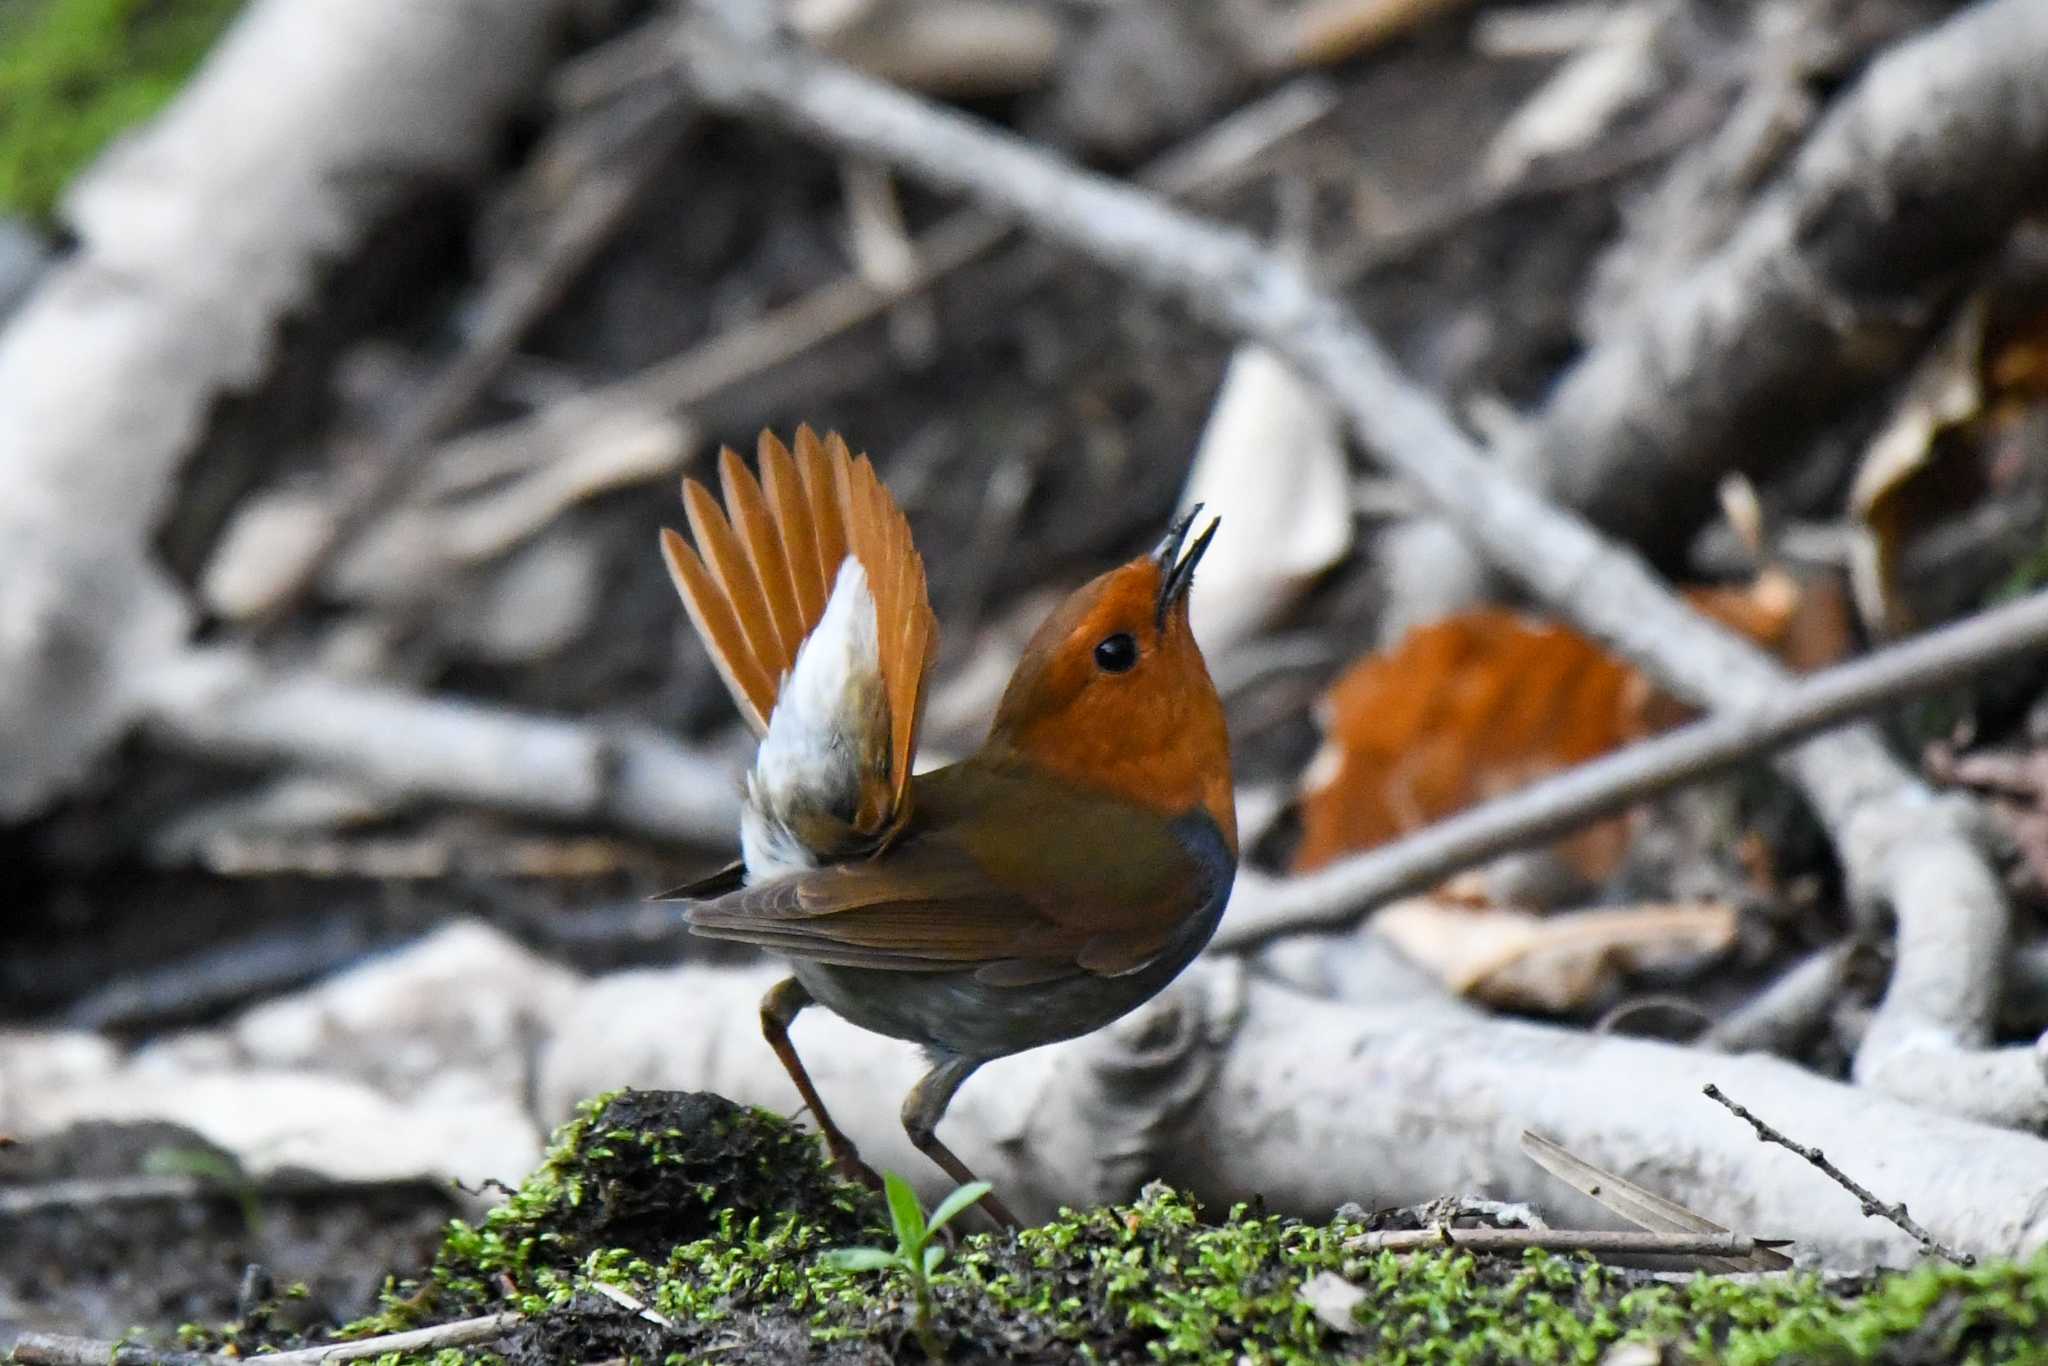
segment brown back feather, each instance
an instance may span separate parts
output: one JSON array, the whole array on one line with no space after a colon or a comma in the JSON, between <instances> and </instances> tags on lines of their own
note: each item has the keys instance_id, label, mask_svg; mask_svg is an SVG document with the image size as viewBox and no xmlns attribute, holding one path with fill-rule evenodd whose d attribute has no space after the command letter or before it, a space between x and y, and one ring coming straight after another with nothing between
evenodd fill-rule
<instances>
[{"instance_id":1,"label":"brown back feather","mask_svg":"<svg viewBox=\"0 0 2048 1366\"><path fill-rule=\"evenodd\" d=\"M908 524L864 455L856 459L837 433L822 440L806 425L797 431L794 454L769 432L758 443L759 483L734 451L723 449L718 463L725 508L695 479L684 480L683 499L696 549L673 531L663 531L662 549L687 611L747 723L764 735L780 690L803 642L822 617L843 560L851 553L864 568L876 606L878 650L889 714L890 794L888 817L900 821L907 812L907 793L937 632L923 565L912 542Z\"/></svg>"}]
</instances>

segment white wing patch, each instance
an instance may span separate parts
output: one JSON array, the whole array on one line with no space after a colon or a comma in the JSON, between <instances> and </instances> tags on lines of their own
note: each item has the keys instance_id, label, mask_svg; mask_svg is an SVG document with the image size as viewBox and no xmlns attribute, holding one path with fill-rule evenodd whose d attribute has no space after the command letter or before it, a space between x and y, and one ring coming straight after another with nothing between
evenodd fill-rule
<instances>
[{"instance_id":1,"label":"white wing patch","mask_svg":"<svg viewBox=\"0 0 2048 1366\"><path fill-rule=\"evenodd\" d=\"M861 563L850 555L841 563L824 613L802 645L787 679L783 682L748 781L741 826L742 850L750 883L816 868L834 852L819 845L832 832L845 833L859 804L864 784L887 779L890 748L890 717L880 662L876 604Z\"/></svg>"}]
</instances>

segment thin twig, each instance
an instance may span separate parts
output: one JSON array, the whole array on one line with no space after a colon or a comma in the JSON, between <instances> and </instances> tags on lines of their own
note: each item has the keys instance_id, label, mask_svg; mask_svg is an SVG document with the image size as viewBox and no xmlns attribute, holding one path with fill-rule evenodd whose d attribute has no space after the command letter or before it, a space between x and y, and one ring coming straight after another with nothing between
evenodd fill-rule
<instances>
[{"instance_id":1,"label":"thin twig","mask_svg":"<svg viewBox=\"0 0 2048 1366\"><path fill-rule=\"evenodd\" d=\"M500 1340L525 1321L523 1313L507 1311L409 1331L300 1349L261 1358L268 1363L291 1363L295 1366L363 1360L393 1353L429 1353L448 1348L475 1346Z\"/></svg>"},{"instance_id":2,"label":"thin twig","mask_svg":"<svg viewBox=\"0 0 2048 1366\"><path fill-rule=\"evenodd\" d=\"M692 122L676 100L645 115L614 163L590 175L548 227L534 254L513 261L490 279L475 337L402 414L393 430L348 472L327 536L275 589L264 614L272 623L284 618L334 558L345 551L375 518L405 494L433 444L446 436L480 400L537 321L562 298L602 246L612 238L654 175L670 164Z\"/></svg>"},{"instance_id":3,"label":"thin twig","mask_svg":"<svg viewBox=\"0 0 2048 1366\"><path fill-rule=\"evenodd\" d=\"M1317 263L1321 274L1332 283L1345 284L1411 261L1477 221L1538 201L1552 199L1619 179L1666 158L1697 139L1721 117L1721 108L1713 101L1688 99L1655 112L1646 124L1618 142L1534 163L1512 179L1501 183L1473 177L1408 207L1390 223L1335 246Z\"/></svg>"},{"instance_id":4,"label":"thin twig","mask_svg":"<svg viewBox=\"0 0 2048 1366\"><path fill-rule=\"evenodd\" d=\"M524 447L539 434L572 423L575 415L630 411L676 412L700 405L883 314L989 254L1013 235L1013 225L1004 217L970 207L947 216L912 240L909 269L884 282L849 274L713 336L676 355L633 374L460 439L463 448ZM1333 88L1321 78L1301 78L1244 108L1144 167L1137 179L1162 194L1180 196L1220 185L1241 174L1277 143L1326 116L1337 105Z\"/></svg>"},{"instance_id":5,"label":"thin twig","mask_svg":"<svg viewBox=\"0 0 2048 1366\"><path fill-rule=\"evenodd\" d=\"M188 1175L145 1175L124 1177L54 1181L0 1189L0 1217L19 1217L40 1213L162 1200L183 1201L214 1197L233 1198L236 1193L223 1184Z\"/></svg>"},{"instance_id":6,"label":"thin twig","mask_svg":"<svg viewBox=\"0 0 2048 1366\"><path fill-rule=\"evenodd\" d=\"M355 1180L317 1176L280 1175L243 1182L178 1173L96 1178L75 1178L0 1188L0 1217L17 1218L38 1214L98 1209L113 1206L163 1201L234 1200L285 1196L358 1194L435 1189L422 1180Z\"/></svg>"},{"instance_id":7,"label":"thin twig","mask_svg":"<svg viewBox=\"0 0 2048 1366\"><path fill-rule=\"evenodd\" d=\"M1392 40L1465 5L1470 0L1310 0L1281 25L1273 55L1293 65L1336 64Z\"/></svg>"},{"instance_id":8,"label":"thin twig","mask_svg":"<svg viewBox=\"0 0 2048 1366\"><path fill-rule=\"evenodd\" d=\"M1939 1256L1959 1266L1969 1267L1975 1264L1975 1256L1948 1247L1910 1217L1903 1202L1887 1205L1866 1188L1849 1177L1825 1157L1820 1149L1797 1143L1729 1097L1714 1083L1703 1086L1703 1094L1725 1107L1752 1127L1761 1141L1782 1146L1811 1164L1858 1200L1865 1215L1887 1220L1915 1239L1926 1252Z\"/></svg>"},{"instance_id":9,"label":"thin twig","mask_svg":"<svg viewBox=\"0 0 2048 1366\"><path fill-rule=\"evenodd\" d=\"M1586 1159L1559 1142L1533 1130L1525 1129L1518 1140L1522 1153L1554 1178L1640 1229L1651 1233L1716 1236L1734 1232L1688 1205ZM1703 1260L1709 1269L1732 1272L1788 1269L1793 1260L1774 1249L1761 1246L1742 1256L1727 1257L1707 1256Z\"/></svg>"},{"instance_id":10,"label":"thin twig","mask_svg":"<svg viewBox=\"0 0 2048 1366\"><path fill-rule=\"evenodd\" d=\"M67 1028L96 1031L158 1030L247 1006L343 968L392 943L399 936L381 930L370 916L350 913L323 920L310 927L295 921L254 930L220 945L155 962L148 967L111 976L72 1001L60 1019ZM0 1190L0 1212L22 1191Z\"/></svg>"},{"instance_id":11,"label":"thin twig","mask_svg":"<svg viewBox=\"0 0 2048 1366\"><path fill-rule=\"evenodd\" d=\"M2048 592L2042 592L1802 679L1744 709L1712 716L1590 762L1439 822L1393 843L1347 858L1300 878L1243 881L1213 945L1220 949L1243 950L1283 934L1348 926L1389 898L1422 890L1474 863L1562 835L1601 816L1765 755L1843 721L1910 697L1952 685L2003 660L2048 646Z\"/></svg>"},{"instance_id":12,"label":"thin twig","mask_svg":"<svg viewBox=\"0 0 2048 1366\"><path fill-rule=\"evenodd\" d=\"M1752 1051L1788 1054L1816 1032L1841 994L1859 945L1856 940L1845 940L1810 954L1782 974L1751 999L1711 1025L1693 1044L1722 1053Z\"/></svg>"},{"instance_id":13,"label":"thin twig","mask_svg":"<svg viewBox=\"0 0 2048 1366\"><path fill-rule=\"evenodd\" d=\"M57 1334L30 1332L17 1338L7 1360L20 1366L246 1366L246 1360L212 1353L159 1350L132 1343L89 1339Z\"/></svg>"},{"instance_id":14,"label":"thin twig","mask_svg":"<svg viewBox=\"0 0 2048 1366\"><path fill-rule=\"evenodd\" d=\"M522 1313L509 1311L408 1331L260 1356L261 1362L306 1366L362 1360L390 1354L419 1353L480 1345L500 1340L525 1320ZM16 1341L11 1360L23 1366L246 1366L250 1358L220 1354L159 1350L132 1343L80 1338L54 1334L28 1333Z\"/></svg>"},{"instance_id":15,"label":"thin twig","mask_svg":"<svg viewBox=\"0 0 2048 1366\"><path fill-rule=\"evenodd\" d=\"M1705 1255L1741 1257L1787 1245L1790 1240L1759 1239L1736 1233L1703 1234L1636 1231L1586 1231L1510 1228L1476 1228L1456 1229L1441 1225L1433 1228L1365 1233L1345 1241L1347 1250L1401 1252L1455 1249L1479 1252L1519 1252L1531 1249L1616 1255Z\"/></svg>"}]
</instances>

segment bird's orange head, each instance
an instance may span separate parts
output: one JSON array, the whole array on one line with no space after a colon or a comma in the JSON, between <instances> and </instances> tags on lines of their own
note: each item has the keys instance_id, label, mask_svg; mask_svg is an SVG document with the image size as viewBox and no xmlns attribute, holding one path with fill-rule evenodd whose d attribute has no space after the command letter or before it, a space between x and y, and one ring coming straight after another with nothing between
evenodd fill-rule
<instances>
[{"instance_id":1,"label":"bird's orange head","mask_svg":"<svg viewBox=\"0 0 2048 1366\"><path fill-rule=\"evenodd\" d=\"M1028 644L1000 703L988 746L1082 787L1112 794L1173 817L1198 807L1208 811L1234 854L1238 845L1226 726L1221 703L1189 625L1188 594L1197 564L1216 531L1214 522L1190 545L1186 539L1199 506L1174 524L1156 550L1097 577L1071 594L1042 624Z\"/></svg>"}]
</instances>

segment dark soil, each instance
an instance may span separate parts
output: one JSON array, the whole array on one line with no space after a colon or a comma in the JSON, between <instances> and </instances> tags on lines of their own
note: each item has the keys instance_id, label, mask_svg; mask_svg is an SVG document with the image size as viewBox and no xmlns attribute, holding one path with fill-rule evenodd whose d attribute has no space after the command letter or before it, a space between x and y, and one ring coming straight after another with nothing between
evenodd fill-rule
<instances>
[{"instance_id":1,"label":"dark soil","mask_svg":"<svg viewBox=\"0 0 2048 1366\"><path fill-rule=\"evenodd\" d=\"M433 1252L456 1205L442 1189L418 1184L342 1187L324 1181L293 1190L284 1178L259 1191L234 1180L232 1161L187 1129L162 1123L92 1124L0 1152L0 1341L26 1330L105 1334L141 1327L157 1337L181 1323L220 1324L242 1316L245 1286L258 1292L266 1279L277 1296L276 1322L301 1330L347 1322L370 1307L391 1269L421 1265ZM121 1183L159 1167L168 1156L184 1169L210 1168L221 1174L214 1191L200 1198L120 1198ZM11 1213L4 1203L11 1192L43 1191L61 1180L76 1198L33 1213Z\"/></svg>"}]
</instances>

